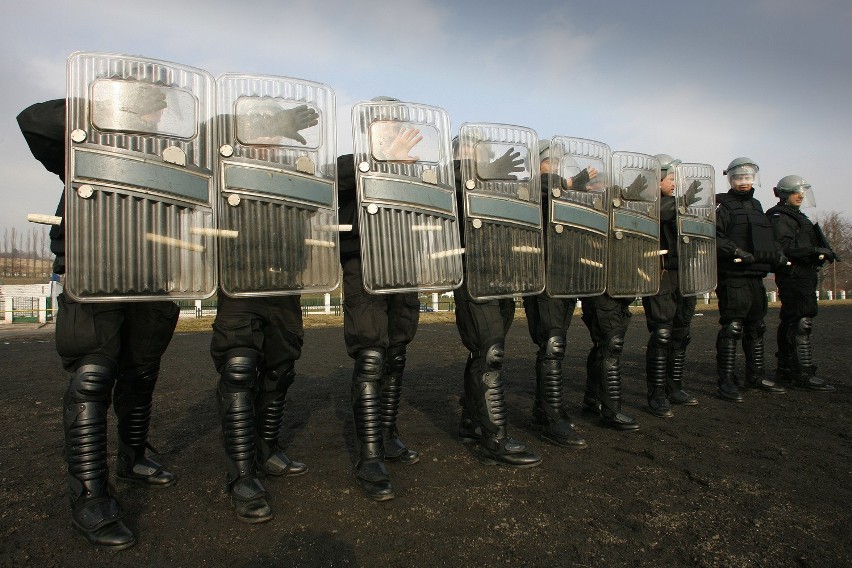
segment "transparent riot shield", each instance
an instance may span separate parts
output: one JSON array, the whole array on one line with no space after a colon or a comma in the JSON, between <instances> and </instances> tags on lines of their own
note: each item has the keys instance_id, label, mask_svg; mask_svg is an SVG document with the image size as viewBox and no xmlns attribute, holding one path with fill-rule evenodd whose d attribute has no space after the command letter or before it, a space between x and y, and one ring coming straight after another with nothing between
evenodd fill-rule
<instances>
[{"instance_id":1,"label":"transparent riot shield","mask_svg":"<svg viewBox=\"0 0 852 568\"><path fill-rule=\"evenodd\" d=\"M612 173L610 231L607 270L607 293L613 297L632 297L655 295L659 289L661 268L660 258L659 197L660 164L654 156L630 152L612 152Z\"/></svg>"},{"instance_id":2,"label":"transparent riot shield","mask_svg":"<svg viewBox=\"0 0 852 568\"><path fill-rule=\"evenodd\" d=\"M456 200L454 196L454 177L449 135L449 117L443 109L419 104L390 101L359 102L353 108L354 157L358 194L358 212L363 280L366 289L373 294L420 290L445 290L459 287L462 279L461 251Z\"/></svg>"},{"instance_id":3,"label":"transparent riot shield","mask_svg":"<svg viewBox=\"0 0 852 568\"><path fill-rule=\"evenodd\" d=\"M681 293L686 296L702 294L714 290L717 283L717 275L715 229L715 175L714 168L707 164L690 164L676 165L676 185L678 241L678 266L679 286Z\"/></svg>"},{"instance_id":4,"label":"transparent riot shield","mask_svg":"<svg viewBox=\"0 0 852 568\"><path fill-rule=\"evenodd\" d=\"M467 123L461 126L458 138L458 152L464 200L465 280L470 297L480 300L535 294L544 291L544 249L541 208L541 194L537 134L529 128L497 124Z\"/></svg>"},{"instance_id":5,"label":"transparent riot shield","mask_svg":"<svg viewBox=\"0 0 852 568\"><path fill-rule=\"evenodd\" d=\"M602 294L606 288L606 270L610 211L611 203L607 193L610 185L611 150L606 144L589 140L556 136L551 141L548 157L542 156L542 171L547 170L549 194L546 209L548 216L546 235L547 294L552 297L563 298L594 296Z\"/></svg>"},{"instance_id":6,"label":"transparent riot shield","mask_svg":"<svg viewBox=\"0 0 852 568\"><path fill-rule=\"evenodd\" d=\"M219 248L220 287L226 295L239 297L327 292L337 287L339 279L338 227L336 197L335 97L333 91L325 85L291 78L226 73L217 79L219 166L218 174Z\"/></svg>"},{"instance_id":7,"label":"transparent riot shield","mask_svg":"<svg viewBox=\"0 0 852 568\"><path fill-rule=\"evenodd\" d=\"M78 301L178 299L200 299L214 294L216 287L213 182L213 79L203 70L139 57L97 53L75 53L68 58L67 95L66 217L67 293Z\"/></svg>"}]
</instances>

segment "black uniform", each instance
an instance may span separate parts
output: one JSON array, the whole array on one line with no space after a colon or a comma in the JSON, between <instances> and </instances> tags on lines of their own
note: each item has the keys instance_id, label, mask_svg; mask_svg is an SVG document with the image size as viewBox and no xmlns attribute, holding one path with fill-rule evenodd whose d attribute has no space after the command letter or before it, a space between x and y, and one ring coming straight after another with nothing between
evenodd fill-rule
<instances>
[{"instance_id":1,"label":"black uniform","mask_svg":"<svg viewBox=\"0 0 852 568\"><path fill-rule=\"evenodd\" d=\"M719 280L716 291L719 303L721 329L717 337L716 349L719 395L726 400L742 402L742 396L737 389L738 379L734 376L737 342L742 337L746 363L746 385L774 394L784 394L784 390L766 377L764 365L765 352L764 337L766 326L764 321L768 304L763 279L773 268L782 263L782 254L774 240L771 227L759 201L753 197L754 189L743 193L731 189L726 193L717 195L716 237Z\"/></svg>"},{"instance_id":2,"label":"black uniform","mask_svg":"<svg viewBox=\"0 0 852 568\"><path fill-rule=\"evenodd\" d=\"M585 440L578 435L571 425L571 420L563 406L563 383L562 362L565 356L567 332L577 303L576 299L550 297L545 293L534 296L525 296L523 300L530 336L538 348L536 360L536 382L533 418L535 424L542 427L541 437L546 441L565 446L582 448L587 446ZM549 218L548 213L550 194L549 183L550 175L541 175L542 201L545 221Z\"/></svg>"},{"instance_id":3,"label":"black uniform","mask_svg":"<svg viewBox=\"0 0 852 568\"><path fill-rule=\"evenodd\" d=\"M299 295L270 297L232 298L220 291L211 344L211 354L220 377L217 388L219 409L223 432L223 443L228 459L227 486L238 518L245 522L256 523L269 520L274 516L264 487L257 477L257 469L271 476L300 475L307 470L305 464L290 460L278 445L287 392L295 377L294 363L300 356L303 343L303 324Z\"/></svg>"},{"instance_id":4,"label":"black uniform","mask_svg":"<svg viewBox=\"0 0 852 568\"><path fill-rule=\"evenodd\" d=\"M776 280L782 305L777 333L778 349L777 355L778 365L777 377L781 380L791 381L810 390L823 391L834 391L833 387L815 375L816 367L813 360L811 334L814 319L818 312L816 293L819 269L825 262L834 262L834 256L817 237L813 224L799 208L788 204L783 200L766 212L772 226L775 238L791 264L776 270Z\"/></svg>"},{"instance_id":5,"label":"black uniform","mask_svg":"<svg viewBox=\"0 0 852 568\"><path fill-rule=\"evenodd\" d=\"M660 203L660 248L669 252L663 256L659 292L655 295L642 298L648 329L651 335L646 349L646 372L649 404L652 413L661 416L672 416L668 402L689 405L697 404L697 400L682 389L682 380L687 346L691 340L690 325L695 312L697 301L696 296L682 296L679 285L678 272L676 197L662 195Z\"/></svg>"},{"instance_id":6,"label":"black uniform","mask_svg":"<svg viewBox=\"0 0 852 568\"><path fill-rule=\"evenodd\" d=\"M359 456L356 466L356 477L369 496L376 500L392 499L394 495L384 460L413 464L419 460L419 454L407 448L398 436L397 418L401 395L401 387L406 358L406 347L414 338L419 320L419 299L417 293L368 294L364 286L361 267L356 178L353 155L349 154L338 158L339 217L341 224L352 224L352 232L341 233L340 243L344 298L344 337L348 353L355 361L352 383L352 402L356 436L359 448Z\"/></svg>"},{"instance_id":7,"label":"black uniform","mask_svg":"<svg viewBox=\"0 0 852 568\"><path fill-rule=\"evenodd\" d=\"M151 415L152 397L159 373L161 358L172 337L179 313L178 307L172 301L78 303L62 293L57 300L56 345L64 367L72 375L64 399L65 452L72 508L73 527L97 547L115 549L126 548L135 544L135 537L120 519L118 505L108 488L107 445L107 413L112 399L118 421L117 476L119 480L134 482L151 487L165 487L175 483L175 477L158 463L145 455ZM65 180L65 99L31 105L16 118L33 154L50 171ZM59 274L65 273L64 219L62 224L51 229L51 250L56 256L54 271ZM64 192L56 215L64 216Z\"/></svg>"}]
</instances>

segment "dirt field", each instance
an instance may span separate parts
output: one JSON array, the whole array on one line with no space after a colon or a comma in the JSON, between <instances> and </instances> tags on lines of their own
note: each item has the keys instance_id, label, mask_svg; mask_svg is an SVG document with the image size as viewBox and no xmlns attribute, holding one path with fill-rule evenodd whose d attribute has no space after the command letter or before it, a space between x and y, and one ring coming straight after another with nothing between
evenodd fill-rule
<instances>
[{"instance_id":1,"label":"dirt field","mask_svg":"<svg viewBox=\"0 0 852 568\"><path fill-rule=\"evenodd\" d=\"M624 434L599 427L596 419L579 415L589 338L576 316L569 334L566 397L590 448L575 452L541 442L531 423L534 351L523 318L517 319L508 339L506 372L512 434L527 441L545 457L542 466L524 471L481 465L456 436L464 352L452 323L423 324L410 350L400 423L405 441L422 453L419 465L390 467L398 498L380 505L364 498L352 475L353 445L349 389L351 362L346 356L339 327L310 328L290 400L283 439L290 457L309 463L309 474L295 479L266 481L277 513L273 522L251 526L236 521L223 492L224 460L214 395L216 381L206 333L178 333L167 353L156 395L151 442L162 450L161 458L180 479L176 486L156 492L119 484L118 496L140 543L117 554L93 550L71 531L62 457L61 399L67 382L48 330L13 333L0 327L0 494L0 566L486 566L852 566L852 458L850 404L852 393L852 306L824 306L816 322L817 357L821 373L839 388L832 396L795 390L783 397L747 392L745 404L730 404L714 397L716 312L697 316L688 361L688 387L701 401L697 407L675 409L675 419L657 419L645 411L644 366L645 321L640 312L632 321L624 357L625 409L640 418L641 430ZM770 310L767 353L773 353L777 310Z\"/></svg>"}]
</instances>

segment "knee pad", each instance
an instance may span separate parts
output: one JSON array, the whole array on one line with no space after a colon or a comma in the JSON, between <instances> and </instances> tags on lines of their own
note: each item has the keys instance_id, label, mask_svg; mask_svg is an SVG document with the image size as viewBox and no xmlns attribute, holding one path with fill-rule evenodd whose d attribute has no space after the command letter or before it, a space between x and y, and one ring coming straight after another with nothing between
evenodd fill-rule
<instances>
[{"instance_id":1,"label":"knee pad","mask_svg":"<svg viewBox=\"0 0 852 568\"><path fill-rule=\"evenodd\" d=\"M543 354L545 359L555 359L562 360L565 353L566 341L563 336L553 336L548 338L543 347Z\"/></svg>"},{"instance_id":2,"label":"knee pad","mask_svg":"<svg viewBox=\"0 0 852 568\"><path fill-rule=\"evenodd\" d=\"M75 402L109 402L111 397L116 378L115 366L105 361L100 361L91 363L83 362L72 374L66 395L66 399Z\"/></svg>"},{"instance_id":3,"label":"knee pad","mask_svg":"<svg viewBox=\"0 0 852 568\"><path fill-rule=\"evenodd\" d=\"M760 338L764 336L767 328L765 321L761 320L751 325L746 325L744 328L744 336L751 338Z\"/></svg>"},{"instance_id":4,"label":"knee pad","mask_svg":"<svg viewBox=\"0 0 852 568\"><path fill-rule=\"evenodd\" d=\"M220 382L226 391L245 391L253 389L256 384L258 372L258 361L259 357L257 353L252 351L243 350L227 352L225 356L225 363L220 378Z\"/></svg>"},{"instance_id":5,"label":"knee pad","mask_svg":"<svg viewBox=\"0 0 852 568\"><path fill-rule=\"evenodd\" d=\"M605 339L602 345L603 358L618 357L622 353L624 345L624 330L620 330L608 335Z\"/></svg>"},{"instance_id":6,"label":"knee pad","mask_svg":"<svg viewBox=\"0 0 852 568\"><path fill-rule=\"evenodd\" d=\"M666 347L671 343L672 335L671 329L666 327L655 327L652 332L650 338L650 343L654 346L662 348Z\"/></svg>"},{"instance_id":7,"label":"knee pad","mask_svg":"<svg viewBox=\"0 0 852 568\"><path fill-rule=\"evenodd\" d=\"M806 317L799 319L797 325L797 329L799 334L805 335L809 335L811 333L813 326L813 319Z\"/></svg>"},{"instance_id":8,"label":"knee pad","mask_svg":"<svg viewBox=\"0 0 852 568\"><path fill-rule=\"evenodd\" d=\"M385 364L387 368L387 373L394 376L401 375L404 370L406 362L406 348L403 346L389 349L386 356Z\"/></svg>"},{"instance_id":9,"label":"knee pad","mask_svg":"<svg viewBox=\"0 0 852 568\"><path fill-rule=\"evenodd\" d=\"M737 340L741 338L743 334L743 322L739 320L734 320L723 326L721 331L723 336Z\"/></svg>"},{"instance_id":10,"label":"knee pad","mask_svg":"<svg viewBox=\"0 0 852 568\"><path fill-rule=\"evenodd\" d=\"M261 381L261 390L268 392L276 392L285 391L293 384L295 377L294 363L291 359L282 363L274 369L268 369Z\"/></svg>"},{"instance_id":11,"label":"knee pad","mask_svg":"<svg viewBox=\"0 0 852 568\"><path fill-rule=\"evenodd\" d=\"M502 342L491 345L485 352L485 362L489 369L498 371L502 368L504 356L504 345Z\"/></svg>"},{"instance_id":12,"label":"knee pad","mask_svg":"<svg viewBox=\"0 0 852 568\"><path fill-rule=\"evenodd\" d=\"M383 349L370 348L368 349L362 349L358 354L355 361L355 372L357 376L363 376L368 380L379 380L375 377L380 377L383 369L384 353Z\"/></svg>"}]
</instances>

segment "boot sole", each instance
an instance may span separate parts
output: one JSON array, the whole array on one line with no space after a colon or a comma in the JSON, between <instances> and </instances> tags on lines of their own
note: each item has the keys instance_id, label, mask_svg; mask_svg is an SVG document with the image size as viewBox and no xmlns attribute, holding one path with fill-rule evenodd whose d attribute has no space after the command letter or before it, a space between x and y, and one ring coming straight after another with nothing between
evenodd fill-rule
<instances>
[{"instance_id":1,"label":"boot sole","mask_svg":"<svg viewBox=\"0 0 852 568\"><path fill-rule=\"evenodd\" d=\"M273 514L267 517L245 517L237 515L237 519L241 522L248 524L258 524L270 521L274 519L275 515Z\"/></svg>"},{"instance_id":2,"label":"boot sole","mask_svg":"<svg viewBox=\"0 0 852 568\"><path fill-rule=\"evenodd\" d=\"M541 465L542 461L540 461L528 464L512 464L501 461L496 460L482 456L478 456L478 460L485 465L493 465L505 467L509 467L515 469L527 469L535 467Z\"/></svg>"},{"instance_id":3,"label":"boot sole","mask_svg":"<svg viewBox=\"0 0 852 568\"><path fill-rule=\"evenodd\" d=\"M542 432L539 436L540 439L551 444L561 447L580 450L588 448L588 443L585 441L579 442L581 443L566 441L562 441L557 438L549 437Z\"/></svg>"},{"instance_id":4,"label":"boot sole","mask_svg":"<svg viewBox=\"0 0 852 568\"><path fill-rule=\"evenodd\" d=\"M390 457L386 455L384 460L387 462L394 463L398 463L404 465L414 465L420 461L419 455L415 458L413 460L409 459L410 460L405 460L400 457L396 458Z\"/></svg>"},{"instance_id":5,"label":"boot sole","mask_svg":"<svg viewBox=\"0 0 852 568\"><path fill-rule=\"evenodd\" d=\"M115 546L103 545L92 543L86 535L85 531L72 522L72 527L77 538L84 540L88 545L98 550L111 551L118 551L125 550L134 546L138 543L136 537L130 542Z\"/></svg>"},{"instance_id":6,"label":"boot sole","mask_svg":"<svg viewBox=\"0 0 852 568\"><path fill-rule=\"evenodd\" d=\"M177 483L177 478L167 483L163 484L153 484L146 482L144 478L140 479L128 477L117 476L115 478L119 481L136 485L148 488L157 489L165 488L173 486Z\"/></svg>"}]
</instances>

